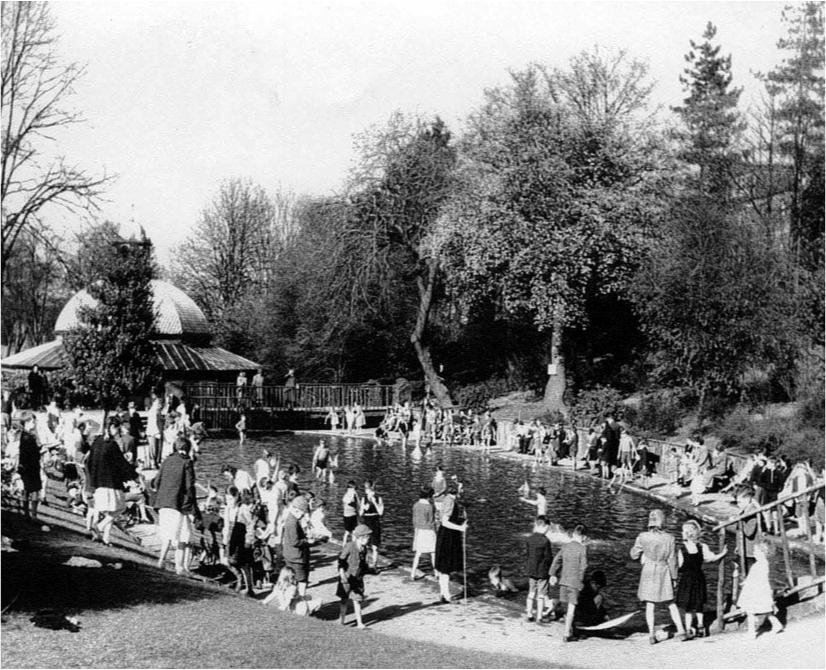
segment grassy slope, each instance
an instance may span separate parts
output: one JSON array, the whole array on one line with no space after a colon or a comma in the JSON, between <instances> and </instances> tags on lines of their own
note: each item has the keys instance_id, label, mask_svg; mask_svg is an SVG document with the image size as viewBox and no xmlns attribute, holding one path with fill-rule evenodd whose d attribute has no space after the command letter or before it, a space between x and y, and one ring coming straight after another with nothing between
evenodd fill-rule
<instances>
[{"instance_id":1,"label":"grassy slope","mask_svg":"<svg viewBox=\"0 0 826 670\"><path fill-rule=\"evenodd\" d=\"M14 667L374 667L459 668L470 667L552 667L527 658L467 651L451 647L421 643L283 613L249 600L130 561L127 554L93 544L75 534L57 529L45 534L36 526L26 526L13 514L3 512L3 534L18 540L19 552L2 554L2 667ZM35 612L47 608L80 618L80 633L37 628L28 620ZM73 554L97 559L104 563L124 562L123 570L67 567L61 564Z\"/></svg>"}]
</instances>

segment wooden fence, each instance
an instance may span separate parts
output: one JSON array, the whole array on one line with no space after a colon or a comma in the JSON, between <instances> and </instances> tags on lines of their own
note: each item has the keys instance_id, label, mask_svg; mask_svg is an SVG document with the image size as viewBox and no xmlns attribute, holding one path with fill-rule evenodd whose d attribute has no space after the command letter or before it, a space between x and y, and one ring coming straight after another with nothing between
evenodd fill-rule
<instances>
[{"instance_id":1,"label":"wooden fence","mask_svg":"<svg viewBox=\"0 0 826 670\"><path fill-rule=\"evenodd\" d=\"M294 414L306 416L328 412L330 407L342 407L358 405L366 412L384 411L395 403L394 385L364 384L301 384L295 387L277 386L238 386L234 384L201 382L186 384L183 390L192 403L199 406L201 418L212 429L231 429L237 419L238 409L242 406L253 420L247 422L251 428L275 428L295 424Z\"/></svg>"}]
</instances>

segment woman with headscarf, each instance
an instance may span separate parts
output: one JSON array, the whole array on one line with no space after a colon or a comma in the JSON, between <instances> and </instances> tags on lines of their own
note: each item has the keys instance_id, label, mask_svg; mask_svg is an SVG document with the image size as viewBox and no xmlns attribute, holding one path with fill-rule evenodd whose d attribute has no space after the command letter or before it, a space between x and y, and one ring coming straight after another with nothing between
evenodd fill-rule
<instances>
[{"instance_id":1,"label":"woman with headscarf","mask_svg":"<svg viewBox=\"0 0 826 670\"><path fill-rule=\"evenodd\" d=\"M638 536L630 552L632 560L641 560L642 568L638 591L638 598L646 603L646 620L649 632L649 644L656 644L658 640L655 635L654 620L655 603L667 603L671 617L681 637L684 641L689 639L685 631L674 597L674 586L678 577L676 545L674 537L663 530L665 518L663 511L659 509L650 511L647 530Z\"/></svg>"}]
</instances>

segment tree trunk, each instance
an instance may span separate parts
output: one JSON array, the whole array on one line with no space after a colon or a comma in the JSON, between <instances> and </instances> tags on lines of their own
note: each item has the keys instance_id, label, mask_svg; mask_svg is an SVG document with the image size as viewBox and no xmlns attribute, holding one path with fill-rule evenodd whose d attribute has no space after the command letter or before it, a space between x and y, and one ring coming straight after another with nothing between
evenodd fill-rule
<instances>
[{"instance_id":1,"label":"tree trunk","mask_svg":"<svg viewBox=\"0 0 826 670\"><path fill-rule=\"evenodd\" d=\"M564 396L566 389L566 374L561 345L561 337L562 329L560 325L555 322L552 331L551 354L551 364L555 367L546 384L544 396L544 404L548 411L559 411L564 417L568 417L568 409L565 403Z\"/></svg>"},{"instance_id":2,"label":"tree trunk","mask_svg":"<svg viewBox=\"0 0 826 670\"><path fill-rule=\"evenodd\" d=\"M415 326L410 336L410 340L413 345L423 371L426 383L441 408L451 407L453 403L448 390L434 368L428 345L423 344L423 338L429 319L437 273L437 262L431 259L426 261L426 274L420 275L417 280L420 298Z\"/></svg>"}]
</instances>

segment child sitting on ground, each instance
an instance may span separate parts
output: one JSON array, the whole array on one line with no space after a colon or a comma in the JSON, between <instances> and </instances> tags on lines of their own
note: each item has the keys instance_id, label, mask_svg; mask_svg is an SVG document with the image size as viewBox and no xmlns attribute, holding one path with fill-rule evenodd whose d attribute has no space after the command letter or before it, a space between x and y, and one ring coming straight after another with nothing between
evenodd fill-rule
<instances>
[{"instance_id":1,"label":"child sitting on ground","mask_svg":"<svg viewBox=\"0 0 826 670\"><path fill-rule=\"evenodd\" d=\"M277 581L271 593L262 601L263 606L274 602L281 611L289 611L302 616L308 616L314 613L321 605L321 599L298 596L298 583L294 569L286 565L281 570Z\"/></svg>"},{"instance_id":2,"label":"child sitting on ground","mask_svg":"<svg viewBox=\"0 0 826 670\"><path fill-rule=\"evenodd\" d=\"M578 620L582 626L593 626L603 623L608 620L608 616L605 605L605 598L602 592L607 582L605 574L602 570L595 570L586 581L580 594L576 612Z\"/></svg>"},{"instance_id":3,"label":"child sitting on ground","mask_svg":"<svg viewBox=\"0 0 826 670\"><path fill-rule=\"evenodd\" d=\"M499 565L495 565L490 569L488 575L490 581L498 593L500 591L509 592L516 592L518 590L510 579L503 577L501 568Z\"/></svg>"},{"instance_id":4,"label":"child sitting on ground","mask_svg":"<svg viewBox=\"0 0 826 670\"><path fill-rule=\"evenodd\" d=\"M310 534L312 538L318 539L326 541L332 537L332 533L325 524L326 510L326 501L322 499L318 503L310 515L309 521L310 527Z\"/></svg>"}]
</instances>

